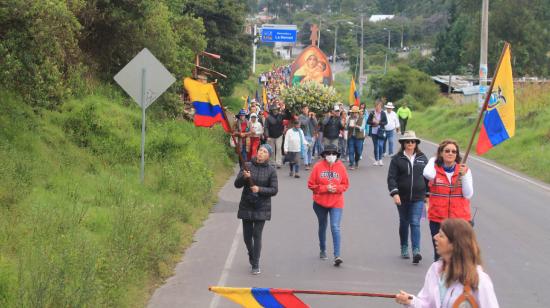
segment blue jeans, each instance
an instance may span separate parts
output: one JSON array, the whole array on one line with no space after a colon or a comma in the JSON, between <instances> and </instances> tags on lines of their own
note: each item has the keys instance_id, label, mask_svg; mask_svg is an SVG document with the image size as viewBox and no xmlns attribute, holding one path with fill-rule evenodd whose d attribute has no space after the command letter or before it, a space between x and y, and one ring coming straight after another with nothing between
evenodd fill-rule
<instances>
[{"instance_id":1,"label":"blue jeans","mask_svg":"<svg viewBox=\"0 0 550 308\"><path fill-rule=\"evenodd\" d=\"M393 130L387 130L386 133L386 138L384 141L383 153L388 153L388 155L392 156L394 153L394 141L395 129ZM386 152L386 143L390 144Z\"/></svg>"},{"instance_id":2,"label":"blue jeans","mask_svg":"<svg viewBox=\"0 0 550 308\"><path fill-rule=\"evenodd\" d=\"M374 157L375 161L378 161L382 159L383 149L384 138L380 138L376 135L374 134L371 136L372 138L374 149Z\"/></svg>"},{"instance_id":3,"label":"blue jeans","mask_svg":"<svg viewBox=\"0 0 550 308\"><path fill-rule=\"evenodd\" d=\"M401 246L408 246L408 237L409 225L411 232L411 239L413 251L416 250L420 250L420 221L424 205L424 201L415 201L413 202L403 203L397 206L397 209L399 213L399 230L400 242Z\"/></svg>"},{"instance_id":4,"label":"blue jeans","mask_svg":"<svg viewBox=\"0 0 550 308\"><path fill-rule=\"evenodd\" d=\"M348 146L349 162L349 166L353 166L353 164L358 165L363 149L363 147L364 139L352 136L348 138Z\"/></svg>"},{"instance_id":5,"label":"blue jeans","mask_svg":"<svg viewBox=\"0 0 550 308\"><path fill-rule=\"evenodd\" d=\"M305 136L305 138L309 145L306 150L306 152L304 158L304 164L307 165L311 165L312 163L313 142L313 137L311 136Z\"/></svg>"},{"instance_id":6,"label":"blue jeans","mask_svg":"<svg viewBox=\"0 0 550 308\"><path fill-rule=\"evenodd\" d=\"M330 213L330 224L333 241L334 251L334 256L339 258L340 254L340 246L341 242L340 229L340 225L342 213L342 208L326 208L319 205L315 202L313 202L313 207L314 211L317 216L319 225L318 233L319 239L319 243L320 251L326 252L326 237L327 221L327 217Z\"/></svg>"},{"instance_id":7,"label":"blue jeans","mask_svg":"<svg viewBox=\"0 0 550 308\"><path fill-rule=\"evenodd\" d=\"M315 141L313 152L318 156L320 156L323 151L324 147L323 146L323 139L322 132L319 132L319 134Z\"/></svg>"}]
</instances>

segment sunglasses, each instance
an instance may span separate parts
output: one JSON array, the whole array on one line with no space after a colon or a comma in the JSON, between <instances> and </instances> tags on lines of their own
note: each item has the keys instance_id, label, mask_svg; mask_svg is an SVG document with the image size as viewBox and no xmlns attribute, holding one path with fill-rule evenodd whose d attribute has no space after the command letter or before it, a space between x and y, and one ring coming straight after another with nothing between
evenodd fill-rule
<instances>
[{"instance_id":1,"label":"sunglasses","mask_svg":"<svg viewBox=\"0 0 550 308\"><path fill-rule=\"evenodd\" d=\"M416 143L416 141L414 140L405 140L404 143Z\"/></svg>"},{"instance_id":2,"label":"sunglasses","mask_svg":"<svg viewBox=\"0 0 550 308\"><path fill-rule=\"evenodd\" d=\"M445 148L444 153L448 153L446 154L450 153L455 154L457 153L457 150L454 150L446 149Z\"/></svg>"},{"instance_id":3,"label":"sunglasses","mask_svg":"<svg viewBox=\"0 0 550 308\"><path fill-rule=\"evenodd\" d=\"M325 155L337 155L337 152L325 152Z\"/></svg>"}]
</instances>

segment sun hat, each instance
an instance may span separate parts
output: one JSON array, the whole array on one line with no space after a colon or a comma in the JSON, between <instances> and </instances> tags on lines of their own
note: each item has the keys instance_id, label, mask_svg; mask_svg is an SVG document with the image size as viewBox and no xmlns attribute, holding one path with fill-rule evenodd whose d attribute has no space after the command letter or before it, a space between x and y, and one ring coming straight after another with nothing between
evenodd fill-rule
<instances>
[{"instance_id":1,"label":"sun hat","mask_svg":"<svg viewBox=\"0 0 550 308\"><path fill-rule=\"evenodd\" d=\"M336 111L340 111L340 107L337 103L335 106L334 104L334 109L332 110Z\"/></svg>"},{"instance_id":2,"label":"sun hat","mask_svg":"<svg viewBox=\"0 0 550 308\"><path fill-rule=\"evenodd\" d=\"M384 107L390 109L394 109L395 107L392 102L388 102Z\"/></svg>"},{"instance_id":3,"label":"sun hat","mask_svg":"<svg viewBox=\"0 0 550 308\"><path fill-rule=\"evenodd\" d=\"M332 144L327 144L324 148L323 152L321 154L322 157L326 157L324 156L329 152L335 152L337 153L337 157L340 157L341 154L338 147L336 145Z\"/></svg>"},{"instance_id":4,"label":"sun hat","mask_svg":"<svg viewBox=\"0 0 550 308\"><path fill-rule=\"evenodd\" d=\"M352 107L349 112L352 113L358 113L360 111L358 106L352 106Z\"/></svg>"},{"instance_id":5,"label":"sun hat","mask_svg":"<svg viewBox=\"0 0 550 308\"><path fill-rule=\"evenodd\" d=\"M236 114L237 117L242 116L246 116L247 114L246 110L245 109L241 109L238 113L239 114Z\"/></svg>"},{"instance_id":6,"label":"sun hat","mask_svg":"<svg viewBox=\"0 0 550 308\"><path fill-rule=\"evenodd\" d=\"M399 138L399 142L403 142L407 140L415 140L418 145L420 143L420 139L416 137L416 135L414 131L408 130L410 131L405 131L403 135Z\"/></svg>"}]
</instances>

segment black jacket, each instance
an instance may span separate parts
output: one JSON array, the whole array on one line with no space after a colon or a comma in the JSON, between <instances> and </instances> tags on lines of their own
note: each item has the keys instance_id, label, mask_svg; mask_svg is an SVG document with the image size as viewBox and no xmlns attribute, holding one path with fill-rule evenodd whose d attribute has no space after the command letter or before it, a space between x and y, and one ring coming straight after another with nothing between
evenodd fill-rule
<instances>
[{"instance_id":1,"label":"black jacket","mask_svg":"<svg viewBox=\"0 0 550 308\"><path fill-rule=\"evenodd\" d=\"M380 121L378 125L375 126L373 120L374 122L374 117L375 111L371 111L369 114L367 121L368 126L369 124L369 128L368 135L371 136L372 134L372 128L377 127L384 129L384 128L387 123L388 122L386 113L383 110L381 113Z\"/></svg>"},{"instance_id":2,"label":"black jacket","mask_svg":"<svg viewBox=\"0 0 550 308\"><path fill-rule=\"evenodd\" d=\"M322 125L323 129L322 128L323 134L323 138L331 139L335 139L339 137L340 131L344 129L344 126L342 125L342 121L340 117L330 116L330 117L323 119Z\"/></svg>"},{"instance_id":3,"label":"black jacket","mask_svg":"<svg viewBox=\"0 0 550 308\"><path fill-rule=\"evenodd\" d=\"M283 121L283 115L281 114L274 115L273 113L269 113L268 117L265 119L264 128L264 134L266 138L277 138L283 135L284 130Z\"/></svg>"},{"instance_id":4,"label":"black jacket","mask_svg":"<svg viewBox=\"0 0 550 308\"><path fill-rule=\"evenodd\" d=\"M240 188L244 186L239 204L238 217L240 219L253 220L270 220L271 216L271 197L277 194L278 190L278 183L276 169L267 161L263 163L258 163L255 158L250 162L246 163L246 167L251 171L251 177L253 184L259 187L259 193L253 193L247 180L244 178L242 170L240 171L235 180L234 184L236 188Z\"/></svg>"},{"instance_id":5,"label":"black jacket","mask_svg":"<svg viewBox=\"0 0 550 308\"><path fill-rule=\"evenodd\" d=\"M388 189L391 196L399 194L402 203L418 201L424 200L428 192L428 181L423 176L423 171L428 162L427 157L422 153L417 153L412 167L409 159L404 155L403 151L399 151L396 155L393 156L390 165L387 179Z\"/></svg>"}]
</instances>

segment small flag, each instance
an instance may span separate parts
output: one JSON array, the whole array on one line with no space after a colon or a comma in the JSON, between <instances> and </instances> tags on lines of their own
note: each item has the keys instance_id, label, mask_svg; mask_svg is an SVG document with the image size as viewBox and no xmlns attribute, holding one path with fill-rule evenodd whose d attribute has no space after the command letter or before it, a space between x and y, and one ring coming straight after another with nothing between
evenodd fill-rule
<instances>
[{"instance_id":1,"label":"small flag","mask_svg":"<svg viewBox=\"0 0 550 308\"><path fill-rule=\"evenodd\" d=\"M250 98L249 96L245 97L243 97L245 96L241 97L244 101L244 103L242 109L246 110L247 112L247 114L250 110Z\"/></svg>"},{"instance_id":2,"label":"small flag","mask_svg":"<svg viewBox=\"0 0 550 308\"><path fill-rule=\"evenodd\" d=\"M359 95L357 91L355 85L354 77L352 76L350 84L349 101L349 105L352 106L360 106Z\"/></svg>"},{"instance_id":3,"label":"small flag","mask_svg":"<svg viewBox=\"0 0 550 308\"><path fill-rule=\"evenodd\" d=\"M264 86L262 92L262 96L264 108L265 110L268 106L267 91L265 87Z\"/></svg>"},{"instance_id":4,"label":"small flag","mask_svg":"<svg viewBox=\"0 0 550 308\"><path fill-rule=\"evenodd\" d=\"M515 110L513 77L512 73L510 44L506 43L503 50L502 57L498 70L495 74L489 100L485 111L485 115L478 139L476 150L477 154L482 155L493 147L514 136L515 132Z\"/></svg>"},{"instance_id":5,"label":"small flag","mask_svg":"<svg viewBox=\"0 0 550 308\"><path fill-rule=\"evenodd\" d=\"M232 132L228 121L225 117L218 97L213 85L209 83L203 83L190 78L184 78L184 89L187 91L195 109L194 122L195 126L210 127L219 122L220 122L226 132Z\"/></svg>"},{"instance_id":6,"label":"small flag","mask_svg":"<svg viewBox=\"0 0 550 308\"><path fill-rule=\"evenodd\" d=\"M261 307L269 308L273 307L282 308L306 308L310 307L297 298L291 290L268 288L243 288L221 287L210 287L209 289L214 292L229 299L243 307L250 308L263 308Z\"/></svg>"}]
</instances>

